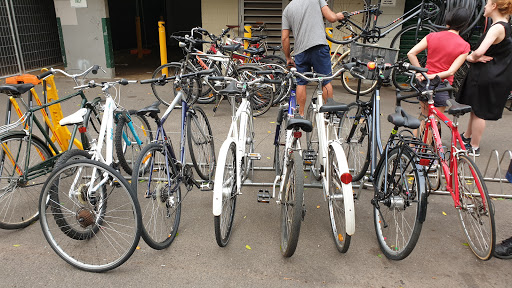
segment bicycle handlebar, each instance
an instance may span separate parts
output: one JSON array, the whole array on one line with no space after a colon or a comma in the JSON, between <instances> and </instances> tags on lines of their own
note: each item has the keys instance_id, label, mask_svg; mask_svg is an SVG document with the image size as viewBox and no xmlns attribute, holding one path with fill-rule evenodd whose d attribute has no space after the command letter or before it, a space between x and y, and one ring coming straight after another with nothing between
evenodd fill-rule
<instances>
[{"instance_id":1,"label":"bicycle handlebar","mask_svg":"<svg viewBox=\"0 0 512 288\"><path fill-rule=\"evenodd\" d=\"M140 81L141 84L156 83L164 83L164 84L171 80L192 77L196 77L201 75L210 74L217 70L215 69L206 69L208 70L203 70L196 72L168 77L166 77L165 73L162 77L158 78L148 79Z\"/></svg>"},{"instance_id":2,"label":"bicycle handlebar","mask_svg":"<svg viewBox=\"0 0 512 288\"><path fill-rule=\"evenodd\" d=\"M106 72L98 65L94 65L87 69L83 72L79 74L69 74L63 70L59 69L50 68L48 71L44 72L36 77L40 80L45 78L56 73L57 72L75 80L80 77L86 76L91 70L93 74L97 74L98 70L101 69L105 74Z\"/></svg>"},{"instance_id":3,"label":"bicycle handlebar","mask_svg":"<svg viewBox=\"0 0 512 288\"><path fill-rule=\"evenodd\" d=\"M291 68L290 71L294 76L297 76L309 82L322 82L326 80L331 80L337 77L347 69L343 68L339 69L336 73L331 76L321 74L312 72L307 72L304 74L297 72L296 68ZM308 77L310 75L313 77Z\"/></svg>"},{"instance_id":4,"label":"bicycle handlebar","mask_svg":"<svg viewBox=\"0 0 512 288\"><path fill-rule=\"evenodd\" d=\"M117 84L119 84L125 86L131 83L136 83L139 81L135 80L128 80L123 78L123 79L112 82L107 82L97 83L93 80L89 81L89 83L82 85L77 86L72 89L74 89L78 90L79 89L90 88L94 88L99 86L103 88L113 86Z\"/></svg>"}]
</instances>

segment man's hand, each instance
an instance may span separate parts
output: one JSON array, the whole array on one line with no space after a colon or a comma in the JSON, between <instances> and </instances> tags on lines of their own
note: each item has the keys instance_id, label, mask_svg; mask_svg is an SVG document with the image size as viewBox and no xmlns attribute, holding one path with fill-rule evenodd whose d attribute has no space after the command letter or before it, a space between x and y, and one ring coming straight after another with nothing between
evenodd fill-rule
<instances>
[{"instance_id":1,"label":"man's hand","mask_svg":"<svg viewBox=\"0 0 512 288\"><path fill-rule=\"evenodd\" d=\"M343 13L341 12L337 12L339 13L336 13L337 20L340 21L344 19L345 18Z\"/></svg>"},{"instance_id":2,"label":"man's hand","mask_svg":"<svg viewBox=\"0 0 512 288\"><path fill-rule=\"evenodd\" d=\"M286 59L287 63L287 67L295 67L295 63L293 59L291 57Z\"/></svg>"}]
</instances>

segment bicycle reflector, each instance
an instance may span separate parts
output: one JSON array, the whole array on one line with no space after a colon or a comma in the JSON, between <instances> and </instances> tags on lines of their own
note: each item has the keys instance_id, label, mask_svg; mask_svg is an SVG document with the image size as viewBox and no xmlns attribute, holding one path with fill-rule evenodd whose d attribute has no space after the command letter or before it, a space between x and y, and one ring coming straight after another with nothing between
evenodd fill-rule
<instances>
[{"instance_id":1,"label":"bicycle reflector","mask_svg":"<svg viewBox=\"0 0 512 288\"><path fill-rule=\"evenodd\" d=\"M367 64L367 68L370 70L375 70L376 66L376 63L374 62L368 62Z\"/></svg>"},{"instance_id":2,"label":"bicycle reflector","mask_svg":"<svg viewBox=\"0 0 512 288\"><path fill-rule=\"evenodd\" d=\"M348 183L352 182L352 177L350 173L343 173L340 178L341 182L345 184L350 184Z\"/></svg>"},{"instance_id":3,"label":"bicycle reflector","mask_svg":"<svg viewBox=\"0 0 512 288\"><path fill-rule=\"evenodd\" d=\"M302 134L302 132L300 131L297 131L293 132L294 139L295 138L301 138Z\"/></svg>"},{"instance_id":4,"label":"bicycle reflector","mask_svg":"<svg viewBox=\"0 0 512 288\"><path fill-rule=\"evenodd\" d=\"M79 132L79 133L83 133L87 132L87 128L82 126L83 127L78 128Z\"/></svg>"},{"instance_id":5,"label":"bicycle reflector","mask_svg":"<svg viewBox=\"0 0 512 288\"><path fill-rule=\"evenodd\" d=\"M429 166L430 164L430 159L420 159L419 164L423 166Z\"/></svg>"}]
</instances>

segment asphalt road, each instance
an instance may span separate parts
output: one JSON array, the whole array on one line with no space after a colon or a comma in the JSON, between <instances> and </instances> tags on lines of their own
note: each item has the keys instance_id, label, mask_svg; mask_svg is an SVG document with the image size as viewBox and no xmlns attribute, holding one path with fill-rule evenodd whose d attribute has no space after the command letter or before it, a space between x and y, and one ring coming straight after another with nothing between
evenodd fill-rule
<instances>
[{"instance_id":1,"label":"asphalt road","mask_svg":"<svg viewBox=\"0 0 512 288\"><path fill-rule=\"evenodd\" d=\"M118 287L137 287L141 286L164 287L174 286L189 287L452 287L510 287L509 275L512 262L495 258L485 262L478 260L465 244L466 240L450 197L436 195L429 198L428 213L417 246L409 257L401 261L389 261L381 252L377 243L372 219L371 190L364 190L356 203L356 231L347 254L338 253L332 240L328 209L320 189L306 187L305 198L307 213L302 226L297 250L291 258L283 258L279 250L280 234L280 209L276 203L263 204L255 201L259 187L245 186L238 200L232 236L227 248L219 248L215 241L212 210L212 192L193 190L186 195L183 205L179 234L171 247L162 251L151 250L141 239L138 249L128 261L120 267L107 273L95 274L77 270L58 257L46 242L38 222L22 230L12 231L0 230L0 286L5 287L81 287L85 286ZM481 145L481 156L475 160L483 173L491 151L495 149L501 152L512 148L512 135L510 125L512 112L506 111L500 121L488 123ZM255 163L259 167L272 166L274 126L277 108L273 108L268 113L256 119L256 152L261 153L263 159ZM127 108L141 108L155 101L149 86L135 84L122 88L121 105ZM217 152L226 136L230 121L230 107L224 102L215 115L209 105L203 106L213 127ZM495 199L497 242L512 235L512 200ZM391 128L385 119L394 110L394 90L386 87L382 92L382 137L385 142ZM335 99L340 102L350 102L356 99L335 82ZM252 180L256 182L272 182L274 172L255 171ZM61 96L72 91L70 80L59 77L56 82ZM71 102L65 105L65 116L76 110L77 103ZM500 185L489 183L489 192L500 194ZM503 193L512 195L512 184L502 184ZM461 131L465 130L468 116L460 118ZM407 111L416 114L418 107L404 104ZM130 79L148 79L151 74L138 74ZM486 174L493 174L496 167L494 160ZM97 89L86 92L92 97L101 92ZM0 107L6 103L6 96L0 98ZM506 159L501 169L507 170L508 163ZM0 118L3 122L5 111L0 111ZM167 131L176 129L170 123ZM308 174L306 182L312 181Z\"/></svg>"}]
</instances>

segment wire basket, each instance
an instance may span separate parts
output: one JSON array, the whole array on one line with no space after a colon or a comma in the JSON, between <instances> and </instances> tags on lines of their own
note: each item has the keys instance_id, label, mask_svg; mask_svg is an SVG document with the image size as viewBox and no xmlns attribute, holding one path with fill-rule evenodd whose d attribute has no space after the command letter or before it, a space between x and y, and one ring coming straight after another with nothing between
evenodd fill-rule
<instances>
[{"instance_id":1,"label":"wire basket","mask_svg":"<svg viewBox=\"0 0 512 288\"><path fill-rule=\"evenodd\" d=\"M375 45L361 44L362 43L352 42L350 50L350 58L359 60L363 62L369 62L373 61L379 63L388 63L393 64L396 62L399 50L391 48L387 48ZM374 70L370 70L369 71L367 67L363 67L364 71L364 75L366 79L376 80L379 71ZM390 75L392 69L386 69L384 72L384 75L387 79Z\"/></svg>"}]
</instances>

